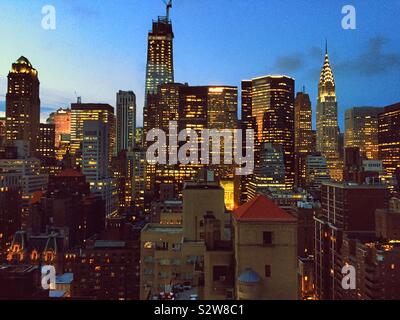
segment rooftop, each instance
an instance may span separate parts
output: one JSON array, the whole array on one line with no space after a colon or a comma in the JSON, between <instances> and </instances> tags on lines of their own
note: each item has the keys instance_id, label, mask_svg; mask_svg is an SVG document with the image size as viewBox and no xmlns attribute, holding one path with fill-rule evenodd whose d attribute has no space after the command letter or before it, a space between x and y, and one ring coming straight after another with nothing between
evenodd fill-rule
<instances>
[{"instance_id":1,"label":"rooftop","mask_svg":"<svg viewBox=\"0 0 400 320\"><path fill-rule=\"evenodd\" d=\"M387 186L382 184L360 184L351 182L347 182L341 183L343 182L327 181L326 181L321 184L339 188L350 189L387 189Z\"/></svg>"},{"instance_id":2,"label":"rooftop","mask_svg":"<svg viewBox=\"0 0 400 320\"><path fill-rule=\"evenodd\" d=\"M29 67L33 67L32 66L30 62L26 57L22 56L15 62L18 64L25 64L29 66Z\"/></svg>"},{"instance_id":3,"label":"rooftop","mask_svg":"<svg viewBox=\"0 0 400 320\"><path fill-rule=\"evenodd\" d=\"M294 217L282 209L278 206L272 201L263 195L260 195L236 209L233 214L234 214L234 218L238 221L264 221L289 222L293 222L298 221Z\"/></svg>"},{"instance_id":4,"label":"rooftop","mask_svg":"<svg viewBox=\"0 0 400 320\"><path fill-rule=\"evenodd\" d=\"M57 173L57 177L82 177L83 175L82 173L76 170L68 168L69 169L65 169L58 174Z\"/></svg>"},{"instance_id":5,"label":"rooftop","mask_svg":"<svg viewBox=\"0 0 400 320\"><path fill-rule=\"evenodd\" d=\"M43 197L44 193L43 191L38 191L34 192L30 201L30 204L35 204L39 202L42 197Z\"/></svg>"},{"instance_id":6,"label":"rooftop","mask_svg":"<svg viewBox=\"0 0 400 320\"><path fill-rule=\"evenodd\" d=\"M96 240L94 246L95 249L110 248L121 248L125 247L126 243L125 241L120 241L102 240Z\"/></svg>"},{"instance_id":7,"label":"rooftop","mask_svg":"<svg viewBox=\"0 0 400 320\"><path fill-rule=\"evenodd\" d=\"M183 233L183 228L179 226L175 226L171 225L172 226L167 226L155 224L149 224L145 226L142 231L144 232L148 232L167 233L174 234Z\"/></svg>"}]
</instances>

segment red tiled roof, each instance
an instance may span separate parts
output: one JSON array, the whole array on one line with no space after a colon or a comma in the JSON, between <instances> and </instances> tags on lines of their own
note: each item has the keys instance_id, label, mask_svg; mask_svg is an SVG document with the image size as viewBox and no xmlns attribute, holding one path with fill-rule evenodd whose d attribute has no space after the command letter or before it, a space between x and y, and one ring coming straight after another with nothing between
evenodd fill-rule
<instances>
[{"instance_id":1,"label":"red tiled roof","mask_svg":"<svg viewBox=\"0 0 400 320\"><path fill-rule=\"evenodd\" d=\"M83 175L82 173L76 170L68 168L69 169L65 169L56 176L58 177L82 177Z\"/></svg>"},{"instance_id":2,"label":"red tiled roof","mask_svg":"<svg viewBox=\"0 0 400 320\"><path fill-rule=\"evenodd\" d=\"M243 205L238 208L233 212L234 216L237 221L271 221L288 222L292 222L296 221L296 218L277 206L274 202L264 196L260 195Z\"/></svg>"},{"instance_id":3,"label":"red tiled roof","mask_svg":"<svg viewBox=\"0 0 400 320\"><path fill-rule=\"evenodd\" d=\"M34 204L38 203L44 194L45 193L41 191L37 191L35 192L34 192L30 201L30 204Z\"/></svg>"}]
</instances>

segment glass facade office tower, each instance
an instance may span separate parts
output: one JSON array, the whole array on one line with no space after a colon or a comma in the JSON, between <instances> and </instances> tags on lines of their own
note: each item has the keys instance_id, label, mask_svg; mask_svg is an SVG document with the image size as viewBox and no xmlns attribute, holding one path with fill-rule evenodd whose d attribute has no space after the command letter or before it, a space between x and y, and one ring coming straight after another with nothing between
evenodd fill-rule
<instances>
[{"instance_id":1,"label":"glass facade office tower","mask_svg":"<svg viewBox=\"0 0 400 320\"><path fill-rule=\"evenodd\" d=\"M381 108L373 107L355 107L345 111L345 147L358 147L363 158L370 159L378 159L378 115L382 110Z\"/></svg>"},{"instance_id":2,"label":"glass facade office tower","mask_svg":"<svg viewBox=\"0 0 400 320\"><path fill-rule=\"evenodd\" d=\"M173 53L173 40L174 36L171 22L167 16L159 17L157 21L153 21L152 30L149 32L148 37L147 65L146 72L145 97L145 107L147 107L148 94L155 94L159 85L174 82Z\"/></svg>"},{"instance_id":3,"label":"glass facade office tower","mask_svg":"<svg viewBox=\"0 0 400 320\"><path fill-rule=\"evenodd\" d=\"M313 140L312 135L312 108L310 99L309 95L303 92L299 92L296 96L295 103L295 149L296 153L300 153L304 154L314 152Z\"/></svg>"},{"instance_id":4,"label":"glass facade office tower","mask_svg":"<svg viewBox=\"0 0 400 320\"><path fill-rule=\"evenodd\" d=\"M133 91L119 91L116 97L117 127L117 154L123 150L132 150L134 146L135 133L136 129L136 97Z\"/></svg>"},{"instance_id":5,"label":"glass facade office tower","mask_svg":"<svg viewBox=\"0 0 400 320\"><path fill-rule=\"evenodd\" d=\"M259 143L270 143L274 145L279 145L283 148L285 167L285 185L287 189L291 189L294 185L295 171L295 147L294 143L295 139L294 114L294 92L295 80L289 77L280 75L276 76L268 76L252 79L252 114L256 121L257 139Z\"/></svg>"}]
</instances>

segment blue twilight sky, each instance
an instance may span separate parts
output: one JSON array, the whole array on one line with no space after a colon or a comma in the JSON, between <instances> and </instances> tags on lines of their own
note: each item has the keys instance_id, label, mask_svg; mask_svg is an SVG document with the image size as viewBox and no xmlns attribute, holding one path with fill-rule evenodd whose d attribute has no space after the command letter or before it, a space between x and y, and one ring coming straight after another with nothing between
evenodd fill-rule
<instances>
[{"instance_id":1,"label":"blue twilight sky","mask_svg":"<svg viewBox=\"0 0 400 320\"><path fill-rule=\"evenodd\" d=\"M241 80L268 74L284 73L295 78L297 90L301 90L303 84L310 95L315 109L318 79L323 60L324 40L328 37L331 60L336 80L340 117L342 129L344 109L354 106L373 105L382 106L400 101L400 0L379 1L375 0L302 0L175 0L171 14L175 35L174 51L175 81L197 85L213 84L240 85ZM82 96L84 102L105 102L115 105L115 94L119 89L136 91L138 106L138 121L142 123L142 114L147 42L147 33L151 26L152 19L164 14L165 10L162 0L0 0L0 110L4 110L4 96L6 92L6 77L12 62L24 54L38 70L41 83L42 119L52 110L75 101L75 91ZM342 7L347 4L355 5L357 16L357 30L345 30L341 28ZM42 7L49 4L56 8L57 28L54 32L41 29Z\"/></svg>"}]
</instances>

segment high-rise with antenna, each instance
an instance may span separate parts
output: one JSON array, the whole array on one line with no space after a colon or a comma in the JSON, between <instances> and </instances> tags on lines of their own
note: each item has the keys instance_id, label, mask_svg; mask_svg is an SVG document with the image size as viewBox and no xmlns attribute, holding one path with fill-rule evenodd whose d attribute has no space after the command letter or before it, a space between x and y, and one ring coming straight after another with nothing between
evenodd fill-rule
<instances>
[{"instance_id":1,"label":"high-rise with antenna","mask_svg":"<svg viewBox=\"0 0 400 320\"><path fill-rule=\"evenodd\" d=\"M152 30L149 32L148 37L147 65L146 72L145 97L144 114L144 128L149 127L152 129L151 115L155 113L151 109L151 95L155 94L159 85L174 82L173 53L173 40L174 36L172 26L170 19L170 11L172 7L172 0L164 1L166 8L166 16L159 16L157 20L153 21Z\"/></svg>"}]
</instances>

